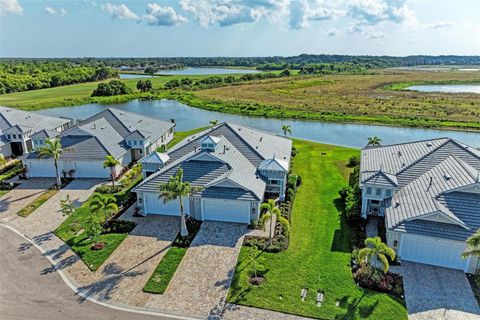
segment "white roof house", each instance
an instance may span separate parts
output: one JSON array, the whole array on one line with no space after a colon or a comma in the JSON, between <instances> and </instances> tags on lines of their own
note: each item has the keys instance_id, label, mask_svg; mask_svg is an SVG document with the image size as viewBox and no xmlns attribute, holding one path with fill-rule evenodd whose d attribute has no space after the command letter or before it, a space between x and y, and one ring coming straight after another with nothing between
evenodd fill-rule
<instances>
[{"instance_id":1,"label":"white roof house","mask_svg":"<svg viewBox=\"0 0 480 320\"><path fill-rule=\"evenodd\" d=\"M476 259L462 259L461 254L465 248L465 240L480 228L480 151L455 140L447 138L436 139L378 147L368 147L362 150L361 161L360 184L362 188L362 214L366 217L373 215L384 216L387 232L387 240L397 251L401 260L408 260L470 271L476 267Z\"/></svg>"}]
</instances>

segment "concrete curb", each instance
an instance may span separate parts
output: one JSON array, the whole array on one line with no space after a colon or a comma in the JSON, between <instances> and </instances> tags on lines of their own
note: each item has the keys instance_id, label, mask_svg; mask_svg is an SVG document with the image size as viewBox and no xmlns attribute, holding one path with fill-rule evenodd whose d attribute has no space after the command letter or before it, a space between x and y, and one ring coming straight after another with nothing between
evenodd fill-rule
<instances>
[{"instance_id":1,"label":"concrete curb","mask_svg":"<svg viewBox=\"0 0 480 320\"><path fill-rule=\"evenodd\" d=\"M167 317L172 319L191 320L203 319L185 315L165 312L157 309L152 309L118 304L114 304L101 301L86 294L79 289L74 280L69 277L62 269L58 268L58 264L51 257L47 255L47 251L42 247L14 228L1 220L0 225L12 231L30 243L46 257L55 269L65 283L75 294L88 301L102 306L116 310L121 311L139 314L163 317Z\"/></svg>"}]
</instances>

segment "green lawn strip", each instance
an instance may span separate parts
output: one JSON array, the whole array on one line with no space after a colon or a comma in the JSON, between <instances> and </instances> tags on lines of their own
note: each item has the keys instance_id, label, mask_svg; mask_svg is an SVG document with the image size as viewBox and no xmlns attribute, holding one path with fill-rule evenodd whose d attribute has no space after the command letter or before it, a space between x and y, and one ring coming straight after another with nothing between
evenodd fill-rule
<instances>
[{"instance_id":1,"label":"green lawn strip","mask_svg":"<svg viewBox=\"0 0 480 320\"><path fill-rule=\"evenodd\" d=\"M211 127L205 126L207 127L202 127L187 131L175 132L174 134L174 138L168 143L167 148L168 149L172 148L172 147L185 138L189 136L207 129Z\"/></svg>"},{"instance_id":2,"label":"green lawn strip","mask_svg":"<svg viewBox=\"0 0 480 320\"><path fill-rule=\"evenodd\" d=\"M266 271L265 282L258 286L251 286L249 282L248 247L242 247L231 288L228 295L228 301L244 305L268 309L322 319L371 319L398 320L408 318L403 302L383 293L378 293L358 287L353 280L350 268L351 250L350 239L351 231L349 226L336 208L339 188L348 184L348 176L351 171L346 165L348 158L359 153L358 150L304 141L295 140L294 144L299 153L294 159L293 172L302 177L302 184L299 188L294 203L291 225L291 238L288 250L280 253L263 253ZM324 292L324 301L321 307L316 306L317 289ZM300 293L302 288L308 288L307 301L301 302ZM340 301L340 306L336 307L336 301Z\"/></svg>"},{"instance_id":3,"label":"green lawn strip","mask_svg":"<svg viewBox=\"0 0 480 320\"><path fill-rule=\"evenodd\" d=\"M1 197L8 193L10 190L0 190L0 197Z\"/></svg>"},{"instance_id":4,"label":"green lawn strip","mask_svg":"<svg viewBox=\"0 0 480 320\"><path fill-rule=\"evenodd\" d=\"M38 197L26 206L19 211L16 214L22 217L25 218L28 216L48 200L53 196L60 190L58 189L49 189L44 192Z\"/></svg>"},{"instance_id":5,"label":"green lawn strip","mask_svg":"<svg viewBox=\"0 0 480 320\"><path fill-rule=\"evenodd\" d=\"M55 235L68 244L75 253L77 253L84 262L92 271L96 271L108 258L128 235L125 233L108 233L98 236L94 241L86 237L85 233L81 233L81 230L87 226L87 221L91 213L89 208L90 204L90 199L88 199L54 231ZM133 180L131 184L121 192L114 194L118 204L128 198L132 190L142 179L141 175ZM101 250L96 251L90 249L93 243L103 242L107 245ZM96 219L100 222L102 217L97 215Z\"/></svg>"},{"instance_id":6,"label":"green lawn strip","mask_svg":"<svg viewBox=\"0 0 480 320\"><path fill-rule=\"evenodd\" d=\"M142 290L145 292L157 294L163 294L167 288L170 281L183 258L187 251L187 248L171 247L167 252L160 262L147 282Z\"/></svg>"}]
</instances>

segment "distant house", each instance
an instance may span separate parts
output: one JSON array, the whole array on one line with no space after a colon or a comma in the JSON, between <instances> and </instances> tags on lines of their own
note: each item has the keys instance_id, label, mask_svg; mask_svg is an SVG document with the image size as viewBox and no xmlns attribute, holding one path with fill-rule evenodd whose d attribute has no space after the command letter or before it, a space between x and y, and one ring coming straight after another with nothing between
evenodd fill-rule
<instances>
[{"instance_id":1,"label":"distant house","mask_svg":"<svg viewBox=\"0 0 480 320\"><path fill-rule=\"evenodd\" d=\"M149 177L132 191L137 192L138 206L142 214L179 215L179 201L175 200L165 203L159 198L158 185L165 182L181 168L184 172L184 180L195 186L203 187L202 191L184 200L185 213L198 220L210 220L243 223L249 223L259 217L259 207L265 196L284 199L287 177L290 167L292 141L284 137L250 128L230 122L226 122L186 138L165 154L153 153L140 160L144 174Z\"/></svg>"},{"instance_id":2,"label":"distant house","mask_svg":"<svg viewBox=\"0 0 480 320\"><path fill-rule=\"evenodd\" d=\"M57 135L64 149L59 161L59 173L71 175L76 178L110 178L111 170L103 167L102 163L107 155L112 155L121 163L115 170L116 176L120 173L122 168L150 153L154 152L157 148L167 144L173 138L174 124L170 122L157 120L117 109L109 108L83 121L69 129ZM55 171L52 159L39 158L35 151L23 157L23 163L27 169L27 177L55 177ZM45 139L54 137L55 133L43 129L32 137L34 149L44 145Z\"/></svg>"},{"instance_id":3,"label":"distant house","mask_svg":"<svg viewBox=\"0 0 480 320\"><path fill-rule=\"evenodd\" d=\"M466 247L465 240L480 228L480 151L455 140L447 138L376 147L368 147L362 150L361 161L362 215L366 217L371 216L380 216L385 218L387 243L397 251L400 259L462 270L466 272L474 272L478 266L478 258L474 257L464 259L460 256Z\"/></svg>"},{"instance_id":4,"label":"distant house","mask_svg":"<svg viewBox=\"0 0 480 320\"><path fill-rule=\"evenodd\" d=\"M22 155L33 148L33 143L32 138L41 131L47 131L52 135L57 135L70 127L74 123L71 119L51 117L7 107L0 106L0 153L5 157Z\"/></svg>"}]
</instances>

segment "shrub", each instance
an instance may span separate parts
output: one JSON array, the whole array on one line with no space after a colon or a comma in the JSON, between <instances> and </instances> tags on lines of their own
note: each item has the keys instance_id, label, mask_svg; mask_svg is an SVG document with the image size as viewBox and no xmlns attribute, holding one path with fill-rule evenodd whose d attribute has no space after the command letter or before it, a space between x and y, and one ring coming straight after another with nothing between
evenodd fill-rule
<instances>
[{"instance_id":1,"label":"shrub","mask_svg":"<svg viewBox=\"0 0 480 320\"><path fill-rule=\"evenodd\" d=\"M286 195L285 200L288 201L292 202L295 197L295 190L296 189L288 188L286 192Z\"/></svg>"},{"instance_id":2,"label":"shrub","mask_svg":"<svg viewBox=\"0 0 480 320\"><path fill-rule=\"evenodd\" d=\"M338 192L343 203L345 203L345 201L349 192L350 187L343 187L343 188L338 191Z\"/></svg>"},{"instance_id":3,"label":"shrub","mask_svg":"<svg viewBox=\"0 0 480 320\"><path fill-rule=\"evenodd\" d=\"M355 167L359 165L360 165L360 157L358 156L353 156L349 158L348 165L350 167Z\"/></svg>"},{"instance_id":4,"label":"shrub","mask_svg":"<svg viewBox=\"0 0 480 320\"><path fill-rule=\"evenodd\" d=\"M287 189L288 188L296 189L297 188L298 180L298 176L294 174L290 174L288 177L287 185Z\"/></svg>"},{"instance_id":5,"label":"shrub","mask_svg":"<svg viewBox=\"0 0 480 320\"><path fill-rule=\"evenodd\" d=\"M99 96L111 96L127 94L131 93L131 89L130 88L126 86L126 84L121 81L117 80L113 80L107 83L99 83L96 89L92 92L92 97Z\"/></svg>"},{"instance_id":6,"label":"shrub","mask_svg":"<svg viewBox=\"0 0 480 320\"><path fill-rule=\"evenodd\" d=\"M103 194L113 194L122 191L122 186L117 185L114 187L110 185L102 185L98 187L97 187L95 191L95 192Z\"/></svg>"},{"instance_id":7,"label":"shrub","mask_svg":"<svg viewBox=\"0 0 480 320\"><path fill-rule=\"evenodd\" d=\"M132 231L135 227L136 223L132 221L122 220L111 220L109 223L109 227L106 231L105 233L128 233Z\"/></svg>"}]
</instances>

